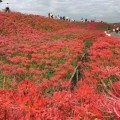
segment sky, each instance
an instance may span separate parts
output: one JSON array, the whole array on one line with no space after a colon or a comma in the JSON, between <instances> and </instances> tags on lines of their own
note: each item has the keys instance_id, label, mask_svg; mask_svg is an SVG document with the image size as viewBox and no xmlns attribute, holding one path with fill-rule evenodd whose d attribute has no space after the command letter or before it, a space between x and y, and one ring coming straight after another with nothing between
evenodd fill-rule
<instances>
[{"instance_id":1,"label":"sky","mask_svg":"<svg viewBox=\"0 0 120 120\"><path fill-rule=\"evenodd\" d=\"M102 21L111 23L120 22L120 0L1 0L4 2L0 3L0 10L4 9L5 8L7 4L5 3L9 3L9 6L12 12L13 11L29 14L35 14L44 16L48 16L48 13L51 12L54 14L52 15L66 16L72 19L78 20L78 21L82 19L80 18L91 20Z\"/></svg>"}]
</instances>

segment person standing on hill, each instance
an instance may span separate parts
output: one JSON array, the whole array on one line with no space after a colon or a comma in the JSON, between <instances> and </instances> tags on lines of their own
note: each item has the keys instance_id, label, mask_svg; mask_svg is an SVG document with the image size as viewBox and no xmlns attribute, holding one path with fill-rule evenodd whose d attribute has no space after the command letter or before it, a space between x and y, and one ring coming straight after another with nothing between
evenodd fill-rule
<instances>
[{"instance_id":1,"label":"person standing on hill","mask_svg":"<svg viewBox=\"0 0 120 120\"><path fill-rule=\"evenodd\" d=\"M64 17L63 15L62 20L65 20L65 16Z\"/></svg>"},{"instance_id":2,"label":"person standing on hill","mask_svg":"<svg viewBox=\"0 0 120 120\"><path fill-rule=\"evenodd\" d=\"M87 19L85 19L85 22L87 22Z\"/></svg>"},{"instance_id":3,"label":"person standing on hill","mask_svg":"<svg viewBox=\"0 0 120 120\"><path fill-rule=\"evenodd\" d=\"M70 20L69 19L69 17L66 17L66 21Z\"/></svg>"},{"instance_id":4,"label":"person standing on hill","mask_svg":"<svg viewBox=\"0 0 120 120\"><path fill-rule=\"evenodd\" d=\"M10 9L7 2L7 5L5 9L5 12L8 13L10 12Z\"/></svg>"},{"instance_id":5,"label":"person standing on hill","mask_svg":"<svg viewBox=\"0 0 120 120\"><path fill-rule=\"evenodd\" d=\"M110 30L110 26L108 26L107 30Z\"/></svg>"},{"instance_id":6,"label":"person standing on hill","mask_svg":"<svg viewBox=\"0 0 120 120\"><path fill-rule=\"evenodd\" d=\"M111 27L109 25L107 28L107 32L110 33Z\"/></svg>"},{"instance_id":7,"label":"person standing on hill","mask_svg":"<svg viewBox=\"0 0 120 120\"><path fill-rule=\"evenodd\" d=\"M119 27L116 28L116 33L120 32L119 31Z\"/></svg>"},{"instance_id":8,"label":"person standing on hill","mask_svg":"<svg viewBox=\"0 0 120 120\"><path fill-rule=\"evenodd\" d=\"M48 17L50 18L50 13L48 13Z\"/></svg>"}]
</instances>

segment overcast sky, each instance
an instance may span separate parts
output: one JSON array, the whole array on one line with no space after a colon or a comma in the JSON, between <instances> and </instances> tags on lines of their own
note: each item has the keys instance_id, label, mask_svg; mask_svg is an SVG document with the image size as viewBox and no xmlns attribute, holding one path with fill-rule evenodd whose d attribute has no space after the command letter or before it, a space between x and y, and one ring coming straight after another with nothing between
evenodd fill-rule
<instances>
[{"instance_id":1,"label":"overcast sky","mask_svg":"<svg viewBox=\"0 0 120 120\"><path fill-rule=\"evenodd\" d=\"M98 20L99 21L104 20L102 21L109 22L120 22L120 0L1 0L4 2L0 3L0 10L4 9L6 5L5 3L9 3L9 8L10 6L11 11L16 11L24 13L36 14L46 16L48 15L48 12L53 12L54 15L67 16L76 20L80 20L82 18L88 18L89 20L94 19Z\"/></svg>"}]
</instances>

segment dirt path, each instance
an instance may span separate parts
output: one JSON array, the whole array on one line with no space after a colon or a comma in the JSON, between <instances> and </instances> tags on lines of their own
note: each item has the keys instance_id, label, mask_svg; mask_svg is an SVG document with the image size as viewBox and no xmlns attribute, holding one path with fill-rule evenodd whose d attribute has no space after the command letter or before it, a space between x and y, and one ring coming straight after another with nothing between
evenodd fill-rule
<instances>
[{"instance_id":1,"label":"dirt path","mask_svg":"<svg viewBox=\"0 0 120 120\"><path fill-rule=\"evenodd\" d=\"M112 32L111 34L112 36L116 36L120 38L120 32L118 33Z\"/></svg>"}]
</instances>

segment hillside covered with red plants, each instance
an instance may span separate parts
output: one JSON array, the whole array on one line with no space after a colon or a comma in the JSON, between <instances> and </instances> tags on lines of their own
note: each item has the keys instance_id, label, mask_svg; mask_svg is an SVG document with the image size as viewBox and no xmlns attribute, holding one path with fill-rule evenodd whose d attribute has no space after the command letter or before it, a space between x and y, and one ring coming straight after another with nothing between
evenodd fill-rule
<instances>
[{"instance_id":1,"label":"hillside covered with red plants","mask_svg":"<svg viewBox=\"0 0 120 120\"><path fill-rule=\"evenodd\" d=\"M112 36L106 36L104 33L104 29L107 28L108 24L100 22L71 22L51 19L46 17L35 15L27 15L19 13L6 13L0 12L0 81L0 120L119 120L120 118L120 49L120 39L116 37ZM76 66L80 69L75 70Z\"/></svg>"}]
</instances>

